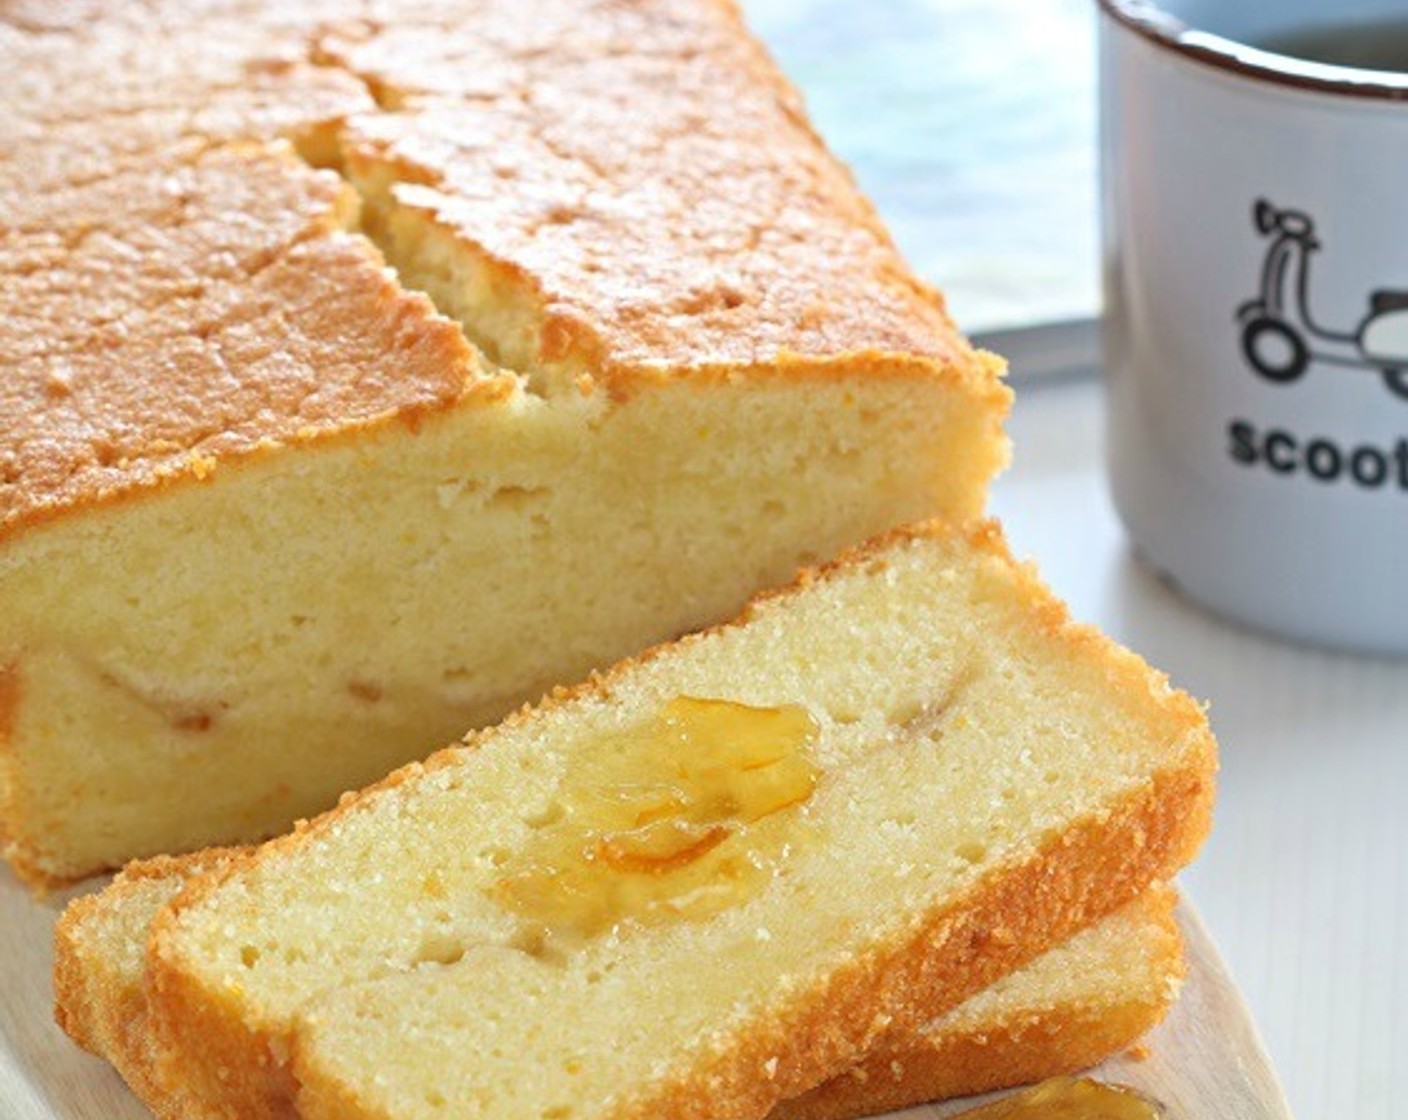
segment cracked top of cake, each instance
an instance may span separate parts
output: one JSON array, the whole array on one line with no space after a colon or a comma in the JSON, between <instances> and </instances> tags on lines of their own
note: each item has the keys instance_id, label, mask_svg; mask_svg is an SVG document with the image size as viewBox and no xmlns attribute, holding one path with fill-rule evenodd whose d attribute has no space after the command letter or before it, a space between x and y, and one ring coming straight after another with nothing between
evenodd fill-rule
<instances>
[{"instance_id":1,"label":"cracked top of cake","mask_svg":"<svg viewBox=\"0 0 1408 1120\"><path fill-rule=\"evenodd\" d=\"M535 390L624 393L641 379L750 371L788 376L845 366L983 381L993 376L951 326L938 297L911 276L856 186L810 130L796 96L723 1L671 0L649 5L571 0L446 0L395 4L394 22L375 3L152 0L151 4L0 2L0 65L13 79L0 94L0 302L0 534L61 509L210 470L220 459L502 396L521 378Z\"/></svg>"}]
</instances>

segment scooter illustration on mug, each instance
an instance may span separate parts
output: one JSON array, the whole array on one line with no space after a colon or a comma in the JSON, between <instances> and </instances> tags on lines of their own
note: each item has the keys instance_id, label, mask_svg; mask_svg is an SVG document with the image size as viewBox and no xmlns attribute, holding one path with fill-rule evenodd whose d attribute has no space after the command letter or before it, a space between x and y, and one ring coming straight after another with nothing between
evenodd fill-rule
<instances>
[{"instance_id":1,"label":"scooter illustration on mug","mask_svg":"<svg viewBox=\"0 0 1408 1120\"><path fill-rule=\"evenodd\" d=\"M1308 293L1311 255L1321 248L1311 216L1293 209L1278 209L1265 199L1259 199L1252 210L1256 231L1270 238L1262 268L1259 297L1241 304L1235 315L1241 326L1241 348L1246 361L1260 375L1274 382L1291 382L1304 375L1311 361L1378 371L1393 394L1408 399L1408 290L1376 290L1369 295L1367 314L1352 331L1338 331L1321 327L1311 315Z\"/></svg>"}]
</instances>

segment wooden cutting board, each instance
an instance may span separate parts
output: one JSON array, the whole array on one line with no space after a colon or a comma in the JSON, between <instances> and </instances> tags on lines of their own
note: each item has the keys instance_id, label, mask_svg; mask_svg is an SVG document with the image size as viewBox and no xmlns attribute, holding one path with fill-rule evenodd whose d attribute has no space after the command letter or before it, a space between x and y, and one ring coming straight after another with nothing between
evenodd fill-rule
<instances>
[{"instance_id":1,"label":"wooden cutting board","mask_svg":"<svg viewBox=\"0 0 1408 1120\"><path fill-rule=\"evenodd\" d=\"M53 1023L50 979L52 926L64 904L80 890L37 902L5 871L0 869L0 1117L4 1120L150 1120L150 1116L105 1063L77 1049ZM1189 949L1189 977L1182 996L1166 1021L1149 1036L1147 1059L1115 1058L1095 1070L1096 1076L1133 1085L1168 1105L1170 1120L1290 1120L1289 1110L1243 1003L1195 912L1184 902L1179 913ZM920 1107L894 1114L891 1120L941 1120L991 1097Z\"/></svg>"}]
</instances>

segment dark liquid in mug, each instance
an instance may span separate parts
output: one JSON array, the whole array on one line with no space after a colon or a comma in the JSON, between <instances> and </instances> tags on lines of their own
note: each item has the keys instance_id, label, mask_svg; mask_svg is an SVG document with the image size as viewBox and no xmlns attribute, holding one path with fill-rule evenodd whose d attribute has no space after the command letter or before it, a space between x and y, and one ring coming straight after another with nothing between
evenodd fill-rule
<instances>
[{"instance_id":1,"label":"dark liquid in mug","mask_svg":"<svg viewBox=\"0 0 1408 1120\"><path fill-rule=\"evenodd\" d=\"M1408 18L1396 17L1390 19L1305 29L1267 38L1255 44L1262 49L1304 60L1333 65L1385 71L1408 72Z\"/></svg>"}]
</instances>

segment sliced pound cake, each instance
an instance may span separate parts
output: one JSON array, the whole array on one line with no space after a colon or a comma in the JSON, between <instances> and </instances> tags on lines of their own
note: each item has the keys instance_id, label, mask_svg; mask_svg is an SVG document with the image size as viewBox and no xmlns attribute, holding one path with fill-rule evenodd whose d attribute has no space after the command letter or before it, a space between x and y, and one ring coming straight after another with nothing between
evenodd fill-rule
<instances>
[{"instance_id":1,"label":"sliced pound cake","mask_svg":"<svg viewBox=\"0 0 1408 1120\"><path fill-rule=\"evenodd\" d=\"M773 1110L773 1120L848 1120L919 1102L968 1095L1083 1069L1130 1045L1161 1018L1178 989L1184 967L1170 889L1158 887L913 1033L892 1038L853 1070ZM232 853L218 850L177 857L130 864L108 889L70 904L56 929L56 1018L67 1033L86 1048L111 1062L140 1098L157 1105L166 1099L153 1080L143 984L143 952L154 920L191 878L222 864Z\"/></svg>"},{"instance_id":2,"label":"sliced pound cake","mask_svg":"<svg viewBox=\"0 0 1408 1120\"><path fill-rule=\"evenodd\" d=\"M111 1062L139 1098L158 1110L166 1099L153 1079L143 979L145 947L155 916L176 897L190 878L225 864L237 849L207 849L177 857L159 857L130 864L102 892L78 898L67 906L55 928L54 957L55 1020L79 1045Z\"/></svg>"},{"instance_id":3,"label":"sliced pound cake","mask_svg":"<svg viewBox=\"0 0 1408 1120\"><path fill-rule=\"evenodd\" d=\"M752 606L739 622L662 647L347 799L334 811L194 881L155 920L144 965L155 1083L177 1113L241 1118L624 1117L757 1118L951 1008L1168 876L1194 853L1208 826L1216 751L1201 710L1140 660L1074 623L987 526L957 535L934 527L894 534Z\"/></svg>"},{"instance_id":4,"label":"sliced pound cake","mask_svg":"<svg viewBox=\"0 0 1408 1120\"><path fill-rule=\"evenodd\" d=\"M0 257L0 611L0 843L20 874L35 884L71 879L140 855L263 837L564 681L730 614L799 567L910 518L974 516L1007 450L999 427L1008 399L996 366L958 336L938 296L913 279L857 187L810 130L797 98L724 0L621 5L558 0L406 0L389 23L355 0L158 0L27 6L0 24L0 207L6 226Z\"/></svg>"},{"instance_id":5,"label":"sliced pound cake","mask_svg":"<svg viewBox=\"0 0 1408 1120\"><path fill-rule=\"evenodd\" d=\"M1184 974L1182 942L1174 916L1175 893L1168 888L1157 888L977 994L959 1007L912 1033L891 1038L873 1048L855 1068L774 1109L770 1120L849 1120L928 1102L1002 1089L1086 1069L1133 1045L1162 1018L1179 992Z\"/></svg>"},{"instance_id":6,"label":"sliced pound cake","mask_svg":"<svg viewBox=\"0 0 1408 1120\"><path fill-rule=\"evenodd\" d=\"M1087 1068L1130 1045L1160 1020L1181 984L1183 963L1172 890L1156 886L1134 901L912 1033L892 1037L854 1069L774 1109L773 1120L849 1120L916 1103L974 1094ZM167 1099L152 1079L144 989L144 949L154 920L192 878L224 863L233 853L217 849L177 858L164 857L132 864L105 890L68 906L55 932L56 1018L65 1031L87 1049L110 1061L141 1099L158 1106Z\"/></svg>"}]
</instances>

